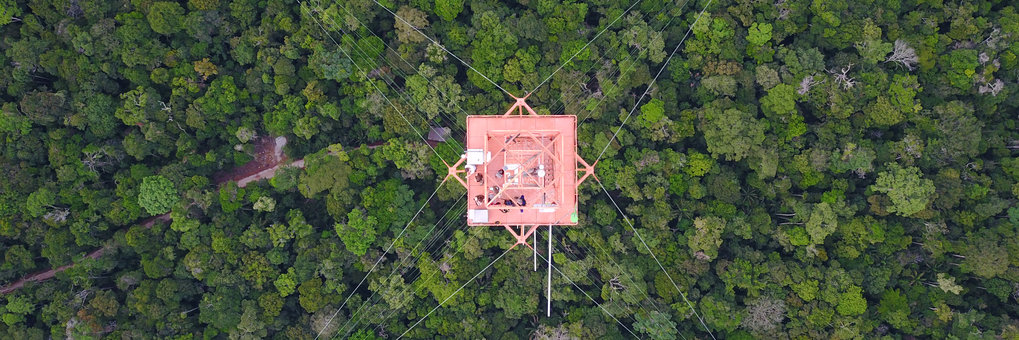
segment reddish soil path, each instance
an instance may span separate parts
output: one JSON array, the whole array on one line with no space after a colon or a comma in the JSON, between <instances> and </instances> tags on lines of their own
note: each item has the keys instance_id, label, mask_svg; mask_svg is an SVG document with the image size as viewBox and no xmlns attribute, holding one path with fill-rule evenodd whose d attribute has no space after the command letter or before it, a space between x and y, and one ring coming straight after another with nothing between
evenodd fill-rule
<instances>
[{"instance_id":1,"label":"reddish soil path","mask_svg":"<svg viewBox=\"0 0 1019 340\"><path fill-rule=\"evenodd\" d=\"M73 267L76 263L72 263L44 271L35 273L22 278L15 282L1 288L0 289L0 295L7 294L23 287L28 282L38 282L50 279L54 277L58 273ZM96 259L100 257L109 248L105 246L87 254L86 257Z\"/></svg>"},{"instance_id":2,"label":"reddish soil path","mask_svg":"<svg viewBox=\"0 0 1019 340\"><path fill-rule=\"evenodd\" d=\"M217 184L221 184L231 180L238 182L239 186L244 186L249 182L251 177L257 177L258 174L268 169L274 168L286 160L287 158L283 152L283 148L287 142L286 137L275 137L277 138L264 137L255 141L255 156L253 160L241 166L213 175L213 181ZM244 180L244 185L239 183Z\"/></svg>"},{"instance_id":3,"label":"reddish soil path","mask_svg":"<svg viewBox=\"0 0 1019 340\"><path fill-rule=\"evenodd\" d=\"M279 137L273 138L265 137L255 141L255 159L242 166L214 175L214 180L217 185L233 180L237 182L239 187L243 187L251 182L272 177L280 166L280 163L287 159L282 150L287 141L285 137ZM28 282L41 282L52 278L58 273L73 267L75 263L65 265L31 274L0 288L0 295L7 294L21 288ZM168 213L147 218L136 223L146 227L150 227L157 221L169 221L170 217ZM86 254L88 258L97 259L110 249L108 245ZM303 167L303 159L290 163L293 165Z\"/></svg>"}]
</instances>

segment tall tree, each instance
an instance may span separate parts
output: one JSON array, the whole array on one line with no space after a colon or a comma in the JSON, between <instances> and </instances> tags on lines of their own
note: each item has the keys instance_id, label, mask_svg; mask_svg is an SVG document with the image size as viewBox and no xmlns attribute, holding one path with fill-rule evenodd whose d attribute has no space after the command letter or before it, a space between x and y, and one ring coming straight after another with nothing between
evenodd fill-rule
<instances>
[{"instance_id":1,"label":"tall tree","mask_svg":"<svg viewBox=\"0 0 1019 340\"><path fill-rule=\"evenodd\" d=\"M138 200L138 204L143 208L151 215L156 215L168 212L173 205L179 200L178 194L173 184L163 176L157 175L144 178L139 188Z\"/></svg>"},{"instance_id":2,"label":"tall tree","mask_svg":"<svg viewBox=\"0 0 1019 340\"><path fill-rule=\"evenodd\" d=\"M887 195L892 204L887 210L902 216L910 216L927 208L935 189L933 181L922 178L920 170L915 167L903 168L896 163L887 163L885 171L880 172L872 189Z\"/></svg>"}]
</instances>

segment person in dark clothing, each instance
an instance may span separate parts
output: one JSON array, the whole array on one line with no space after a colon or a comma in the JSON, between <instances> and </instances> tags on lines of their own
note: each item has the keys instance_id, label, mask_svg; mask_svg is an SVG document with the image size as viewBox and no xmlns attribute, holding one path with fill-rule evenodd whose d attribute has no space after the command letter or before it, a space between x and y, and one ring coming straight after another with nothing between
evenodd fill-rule
<instances>
[{"instance_id":1,"label":"person in dark clothing","mask_svg":"<svg viewBox=\"0 0 1019 340\"><path fill-rule=\"evenodd\" d=\"M515 206L515 202L514 204L513 200L508 199L503 202L508 206Z\"/></svg>"},{"instance_id":2,"label":"person in dark clothing","mask_svg":"<svg viewBox=\"0 0 1019 340\"><path fill-rule=\"evenodd\" d=\"M522 195L520 197L520 205L522 206L526 206L526 202L525 197L526 196Z\"/></svg>"}]
</instances>

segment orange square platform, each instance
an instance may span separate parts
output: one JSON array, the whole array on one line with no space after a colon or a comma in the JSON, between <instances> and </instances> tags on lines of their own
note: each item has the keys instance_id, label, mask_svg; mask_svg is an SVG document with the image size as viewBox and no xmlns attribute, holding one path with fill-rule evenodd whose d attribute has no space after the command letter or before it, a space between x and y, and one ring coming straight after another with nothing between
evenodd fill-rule
<instances>
[{"instance_id":1,"label":"orange square platform","mask_svg":"<svg viewBox=\"0 0 1019 340\"><path fill-rule=\"evenodd\" d=\"M466 150L463 161L468 200L467 221L470 226L540 225L574 225L578 224L577 209L577 118L572 115L542 116L536 115L472 115L467 117Z\"/></svg>"}]
</instances>

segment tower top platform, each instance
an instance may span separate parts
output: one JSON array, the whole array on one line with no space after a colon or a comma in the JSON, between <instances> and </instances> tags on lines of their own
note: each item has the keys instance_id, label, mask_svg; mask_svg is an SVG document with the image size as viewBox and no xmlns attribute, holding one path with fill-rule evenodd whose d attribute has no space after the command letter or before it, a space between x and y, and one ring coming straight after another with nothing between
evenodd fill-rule
<instances>
[{"instance_id":1,"label":"tower top platform","mask_svg":"<svg viewBox=\"0 0 1019 340\"><path fill-rule=\"evenodd\" d=\"M593 165L589 165L577 155L577 118L573 115L537 115L527 104L524 98L516 98L516 103L502 115L471 115L467 117L465 147L466 151L455 165L449 167L448 177L453 177L468 190L467 224L471 226L505 226L518 240L518 244L526 244L526 239L538 225L578 225L578 185L593 174ZM509 226L520 226L519 232ZM578 172L585 172L579 179Z\"/></svg>"},{"instance_id":2,"label":"tower top platform","mask_svg":"<svg viewBox=\"0 0 1019 340\"><path fill-rule=\"evenodd\" d=\"M474 115L467 117L466 159L465 163L468 203L468 225L481 226L514 225L577 225L576 128L576 116L508 116Z\"/></svg>"}]
</instances>

